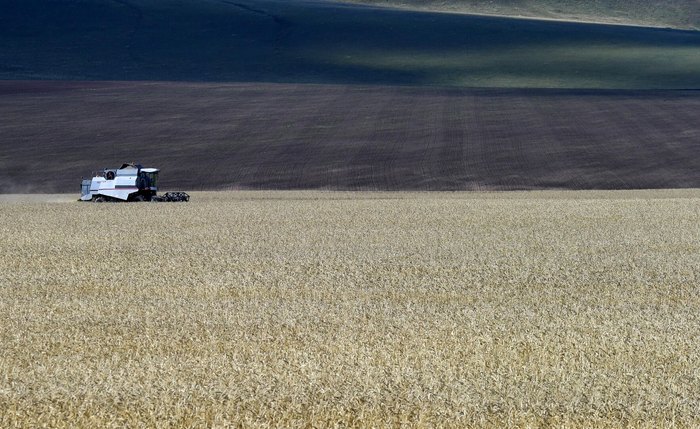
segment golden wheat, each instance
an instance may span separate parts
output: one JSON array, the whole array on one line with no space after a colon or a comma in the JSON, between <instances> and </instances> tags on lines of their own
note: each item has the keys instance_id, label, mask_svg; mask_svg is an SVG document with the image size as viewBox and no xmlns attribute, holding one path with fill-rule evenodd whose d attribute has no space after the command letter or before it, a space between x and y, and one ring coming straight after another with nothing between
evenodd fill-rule
<instances>
[{"instance_id":1,"label":"golden wheat","mask_svg":"<svg viewBox=\"0 0 700 429\"><path fill-rule=\"evenodd\" d=\"M0 198L0 427L606 427L700 427L700 190L644 192L541 192L490 194L370 194L303 192L195 193L189 204L87 204L46 197Z\"/></svg>"}]
</instances>

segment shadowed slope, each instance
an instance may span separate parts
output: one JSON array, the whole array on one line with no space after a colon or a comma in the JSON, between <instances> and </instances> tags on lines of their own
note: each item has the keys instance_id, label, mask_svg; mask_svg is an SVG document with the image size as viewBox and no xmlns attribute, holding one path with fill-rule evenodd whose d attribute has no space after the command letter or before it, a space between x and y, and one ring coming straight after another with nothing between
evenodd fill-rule
<instances>
[{"instance_id":1,"label":"shadowed slope","mask_svg":"<svg viewBox=\"0 0 700 429\"><path fill-rule=\"evenodd\" d=\"M397 84L484 87L632 88L700 88L700 33L652 29L632 28L378 9L324 2L257 0L116 0L25 0L21 2L0 0L0 79L236 81L318 83Z\"/></svg>"},{"instance_id":2,"label":"shadowed slope","mask_svg":"<svg viewBox=\"0 0 700 429\"><path fill-rule=\"evenodd\" d=\"M700 98L697 92L504 90L464 90L347 86L244 84L86 83L82 90L77 83L0 82L0 192L78 192L79 178L93 170L135 160L161 168L164 188L205 189L247 188L262 189L435 190L700 188L700 126L697 120Z\"/></svg>"}]
</instances>

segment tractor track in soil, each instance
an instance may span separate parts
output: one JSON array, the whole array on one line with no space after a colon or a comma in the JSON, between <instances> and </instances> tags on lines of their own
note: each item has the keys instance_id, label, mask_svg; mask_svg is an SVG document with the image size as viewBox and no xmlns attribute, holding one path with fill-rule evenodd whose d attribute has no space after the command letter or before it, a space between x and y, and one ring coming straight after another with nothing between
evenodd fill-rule
<instances>
[{"instance_id":1,"label":"tractor track in soil","mask_svg":"<svg viewBox=\"0 0 700 429\"><path fill-rule=\"evenodd\" d=\"M74 192L81 175L129 160L162 167L161 185L166 189L325 189L348 190L470 190L700 188L700 126L695 117L700 108L700 91L602 91L459 89L380 86L222 83L0 81L0 194L21 190L48 192Z\"/></svg>"},{"instance_id":2,"label":"tractor track in soil","mask_svg":"<svg viewBox=\"0 0 700 429\"><path fill-rule=\"evenodd\" d=\"M132 28L127 37L128 41L126 47L127 52L130 58L135 61L139 61L139 56L135 52L134 48L136 37L142 27L144 19L144 12L138 5L126 0L113 0L111 1L123 6L131 11L135 15L135 20Z\"/></svg>"},{"instance_id":3,"label":"tractor track in soil","mask_svg":"<svg viewBox=\"0 0 700 429\"><path fill-rule=\"evenodd\" d=\"M288 38L292 24L287 20L279 16L264 10L247 5L243 3L226 0L220 0L221 3L237 8L250 13L266 17L272 19L276 26L275 35L273 42L273 51L278 55L283 54L283 43Z\"/></svg>"}]
</instances>

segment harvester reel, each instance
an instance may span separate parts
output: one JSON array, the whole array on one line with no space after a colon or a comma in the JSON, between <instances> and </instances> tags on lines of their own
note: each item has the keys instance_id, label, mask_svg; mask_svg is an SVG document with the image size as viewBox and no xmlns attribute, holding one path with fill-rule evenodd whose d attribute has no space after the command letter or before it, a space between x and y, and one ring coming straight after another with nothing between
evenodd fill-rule
<instances>
[{"instance_id":1,"label":"harvester reel","mask_svg":"<svg viewBox=\"0 0 700 429\"><path fill-rule=\"evenodd\" d=\"M177 192L168 192L163 195L165 201L168 202L188 202L190 198L188 194L184 192L179 191Z\"/></svg>"},{"instance_id":2,"label":"harvester reel","mask_svg":"<svg viewBox=\"0 0 700 429\"><path fill-rule=\"evenodd\" d=\"M168 192L162 195L158 196L154 196L151 198L151 202L189 202L190 197L187 193L180 191L175 192Z\"/></svg>"}]
</instances>

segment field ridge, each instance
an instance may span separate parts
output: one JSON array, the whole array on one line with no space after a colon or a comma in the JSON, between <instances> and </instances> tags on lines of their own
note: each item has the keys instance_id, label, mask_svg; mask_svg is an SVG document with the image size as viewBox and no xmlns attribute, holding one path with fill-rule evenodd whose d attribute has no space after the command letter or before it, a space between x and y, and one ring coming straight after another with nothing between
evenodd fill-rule
<instances>
[{"instance_id":1,"label":"field ridge","mask_svg":"<svg viewBox=\"0 0 700 429\"><path fill-rule=\"evenodd\" d=\"M481 14L479 15L560 20L567 21L655 27L667 27L696 30L700 29L700 5L692 0L668 0L653 2L634 0L622 2L611 0L580 2L567 0L523 0L514 2L498 0L486 2L471 0L343 0L348 3L362 4L383 7L452 13Z\"/></svg>"}]
</instances>

